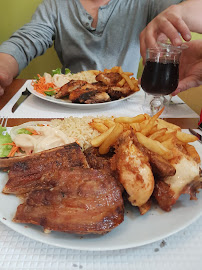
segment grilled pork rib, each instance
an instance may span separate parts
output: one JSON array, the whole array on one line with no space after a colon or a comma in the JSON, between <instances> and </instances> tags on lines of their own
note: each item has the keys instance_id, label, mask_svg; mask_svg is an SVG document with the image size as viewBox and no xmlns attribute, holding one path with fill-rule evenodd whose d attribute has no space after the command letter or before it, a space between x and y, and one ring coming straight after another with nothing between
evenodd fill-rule
<instances>
[{"instance_id":1,"label":"grilled pork rib","mask_svg":"<svg viewBox=\"0 0 202 270\"><path fill-rule=\"evenodd\" d=\"M60 231L79 234L103 234L109 232L120 224L124 218L124 208L121 190L120 189L115 179L107 173L101 170L96 170L88 168L70 168L72 169L60 170L58 177L58 185L50 190L45 189L32 191L28 196L26 202L18 206L16 214L13 221L20 223L30 223L43 226L44 230L49 230Z\"/></svg>"},{"instance_id":2,"label":"grilled pork rib","mask_svg":"<svg viewBox=\"0 0 202 270\"><path fill-rule=\"evenodd\" d=\"M15 162L10 169L8 175L9 179L3 190L3 193L9 193L18 195L29 192L34 189L47 188L54 187L57 183L57 179L59 171L63 168L78 167L89 167L85 157L80 147L77 143L72 143L67 145L55 148L38 153L36 153L30 156L26 156L18 162Z\"/></svg>"}]
</instances>

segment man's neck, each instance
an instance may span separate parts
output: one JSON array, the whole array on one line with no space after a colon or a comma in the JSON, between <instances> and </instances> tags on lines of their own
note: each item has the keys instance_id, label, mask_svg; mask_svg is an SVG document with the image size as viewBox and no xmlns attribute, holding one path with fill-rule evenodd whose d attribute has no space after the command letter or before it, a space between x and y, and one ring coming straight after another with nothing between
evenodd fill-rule
<instances>
[{"instance_id":1,"label":"man's neck","mask_svg":"<svg viewBox=\"0 0 202 270\"><path fill-rule=\"evenodd\" d=\"M91 15L93 19L92 26L95 27L96 27L98 19L98 10L100 6L103 6L108 4L110 0L80 0L81 3L86 11Z\"/></svg>"}]
</instances>

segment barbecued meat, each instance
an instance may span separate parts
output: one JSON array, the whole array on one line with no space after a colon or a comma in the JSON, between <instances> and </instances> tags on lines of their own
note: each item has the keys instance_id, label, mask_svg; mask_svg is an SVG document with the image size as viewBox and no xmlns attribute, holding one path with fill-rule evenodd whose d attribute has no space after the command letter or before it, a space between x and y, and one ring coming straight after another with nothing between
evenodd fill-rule
<instances>
[{"instance_id":1,"label":"barbecued meat","mask_svg":"<svg viewBox=\"0 0 202 270\"><path fill-rule=\"evenodd\" d=\"M101 73L96 76L96 80L102 82L106 85L115 85L120 81L122 80L122 76L118 73L112 72L108 73Z\"/></svg>"},{"instance_id":2,"label":"barbecued meat","mask_svg":"<svg viewBox=\"0 0 202 270\"><path fill-rule=\"evenodd\" d=\"M200 171L199 164L192 157L187 155L178 149L173 150L176 151L174 160L169 160L176 170L176 174L173 176L164 177L159 177L156 182L154 192L154 196L158 203L161 208L166 211L170 211L172 207L177 201L181 194L186 193L190 194L191 199L196 199L195 195L198 189L202 187L202 180L200 177Z\"/></svg>"},{"instance_id":3,"label":"barbecued meat","mask_svg":"<svg viewBox=\"0 0 202 270\"><path fill-rule=\"evenodd\" d=\"M63 146L59 147L49 150L34 154L30 156L26 156L23 160L14 163L10 169L8 175L9 179L3 190L4 193L21 194L29 192L34 189L49 188L57 185L57 181L58 173L62 168L77 167L88 167L88 164L84 155L80 147L77 143L73 143Z\"/></svg>"},{"instance_id":4,"label":"barbecued meat","mask_svg":"<svg viewBox=\"0 0 202 270\"><path fill-rule=\"evenodd\" d=\"M86 157L88 163L91 168L98 169L104 169L110 172L111 172L111 164L110 160L114 154L114 150L113 149L109 149L111 150L107 153L108 154L102 155L99 153L99 149L94 147L90 147L84 151L84 153Z\"/></svg>"},{"instance_id":5,"label":"barbecued meat","mask_svg":"<svg viewBox=\"0 0 202 270\"><path fill-rule=\"evenodd\" d=\"M124 212L123 201L121 191L115 179L110 175L104 171L91 169L74 168L67 170L62 169L59 174L58 179L58 184L56 187L49 190L40 190L31 192L28 196L26 202L18 206L16 214L13 220L19 223L30 223L40 225L46 230L50 230L81 234L103 234L109 232L120 224L124 218Z\"/></svg>"},{"instance_id":6,"label":"barbecued meat","mask_svg":"<svg viewBox=\"0 0 202 270\"><path fill-rule=\"evenodd\" d=\"M71 81L62 86L58 92L55 96L55 98L59 99L60 98L67 96L69 96L70 93L76 89L81 87L86 84L87 84L87 82L82 80L71 80Z\"/></svg>"},{"instance_id":7,"label":"barbecued meat","mask_svg":"<svg viewBox=\"0 0 202 270\"><path fill-rule=\"evenodd\" d=\"M85 96L83 96L79 98L81 104L82 103L89 104L100 103L107 102L111 100L109 95L105 92L97 92L99 93L95 93L97 94L90 96L87 100Z\"/></svg>"},{"instance_id":8,"label":"barbecued meat","mask_svg":"<svg viewBox=\"0 0 202 270\"><path fill-rule=\"evenodd\" d=\"M148 201L152 194L154 186L154 179L147 155L146 155L138 149L133 142L132 134L130 130L128 130L119 137L117 145L115 150L115 154L112 159L112 169L118 171L119 175L119 179L129 196L128 198L132 205L140 207L144 205Z\"/></svg>"},{"instance_id":9,"label":"barbecued meat","mask_svg":"<svg viewBox=\"0 0 202 270\"><path fill-rule=\"evenodd\" d=\"M110 99L109 95L105 92L101 92L98 90L97 89L96 85L88 84L86 84L86 85L71 92L68 99L75 103L84 103L88 104L99 103L110 101Z\"/></svg>"},{"instance_id":10,"label":"barbecued meat","mask_svg":"<svg viewBox=\"0 0 202 270\"><path fill-rule=\"evenodd\" d=\"M134 93L130 88L129 86L121 86L123 87L115 86L109 86L108 90L107 91L107 92L111 98L112 100L116 100L122 97L125 97L133 93Z\"/></svg>"},{"instance_id":11,"label":"barbecued meat","mask_svg":"<svg viewBox=\"0 0 202 270\"><path fill-rule=\"evenodd\" d=\"M148 156L150 165L151 165L152 169L152 171L155 177L166 177L175 175L176 171L175 167L167 160L162 157L158 154L149 150L149 149L140 144L135 134L133 134L132 139L133 139L133 143L138 147L138 149L146 155Z\"/></svg>"}]
</instances>

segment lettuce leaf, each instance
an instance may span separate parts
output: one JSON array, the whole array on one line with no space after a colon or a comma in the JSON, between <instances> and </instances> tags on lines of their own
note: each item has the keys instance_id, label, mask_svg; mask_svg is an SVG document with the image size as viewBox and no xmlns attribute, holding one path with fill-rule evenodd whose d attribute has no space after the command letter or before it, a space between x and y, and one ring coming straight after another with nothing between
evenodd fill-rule
<instances>
[{"instance_id":1,"label":"lettuce leaf","mask_svg":"<svg viewBox=\"0 0 202 270\"><path fill-rule=\"evenodd\" d=\"M33 134L28 130L24 128L20 128L22 129L17 130L17 134L31 134L29 135Z\"/></svg>"},{"instance_id":2,"label":"lettuce leaf","mask_svg":"<svg viewBox=\"0 0 202 270\"><path fill-rule=\"evenodd\" d=\"M52 76L54 76L56 74L62 74L61 68L56 68L58 69L52 70ZM66 68L65 69L65 74L71 73L70 69Z\"/></svg>"},{"instance_id":3,"label":"lettuce leaf","mask_svg":"<svg viewBox=\"0 0 202 270\"><path fill-rule=\"evenodd\" d=\"M7 157L9 153L12 148L12 146L10 145L4 145L2 144L8 143L12 143L12 140L10 136L6 131L6 128L5 128L0 125L0 157Z\"/></svg>"},{"instance_id":4,"label":"lettuce leaf","mask_svg":"<svg viewBox=\"0 0 202 270\"><path fill-rule=\"evenodd\" d=\"M63 74L61 72L61 68L56 68L58 69L52 70L52 76L56 74Z\"/></svg>"}]
</instances>

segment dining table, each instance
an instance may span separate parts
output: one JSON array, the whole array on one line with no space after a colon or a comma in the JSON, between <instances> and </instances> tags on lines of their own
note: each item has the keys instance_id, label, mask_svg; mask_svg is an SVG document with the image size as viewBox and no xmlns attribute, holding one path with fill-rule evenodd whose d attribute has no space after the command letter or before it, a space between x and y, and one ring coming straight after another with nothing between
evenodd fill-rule
<instances>
[{"instance_id":1,"label":"dining table","mask_svg":"<svg viewBox=\"0 0 202 270\"><path fill-rule=\"evenodd\" d=\"M104 269L123 270L179 270L202 269L202 197L200 201L201 210L197 210L197 215L180 227L165 235L152 241L137 245L120 247L115 243L113 248L107 248L107 246L99 250L99 240L95 250L86 248L81 248L67 247L51 244L32 237L10 227L0 218L0 228L0 269L5 270L20 269L18 270L38 269L42 270L49 269L65 269L99 270ZM4 95L0 97L0 117L8 117L7 127L9 128L23 123L29 121L49 121L56 118L60 119L71 116L99 115L103 114L108 115L123 115L128 114L128 116L135 115L135 106L133 106L135 99L128 100L123 102L123 110L120 109L122 103L112 107L94 110L84 110L78 111L78 108L74 109L42 100L36 96L32 95L13 113L11 111L12 106L17 100L30 82L30 80L22 79L14 79L12 83L6 89ZM164 115L163 119L169 122L179 126L184 130L193 129L198 129L199 116L176 96L176 104L168 115ZM184 212L179 212L181 216L173 216L172 222L175 223L175 219L182 219L186 216L191 216L192 206L194 211L194 205L195 201L189 201L190 205ZM142 109L137 103L137 113ZM201 147L200 143L196 141L197 147ZM146 234L143 227L142 235ZM9 205L4 205L5 210ZM134 236L136 233L134 226ZM128 105L130 108L127 112ZM144 221L147 222L146 216ZM172 115L173 109L175 111Z\"/></svg>"}]
</instances>

